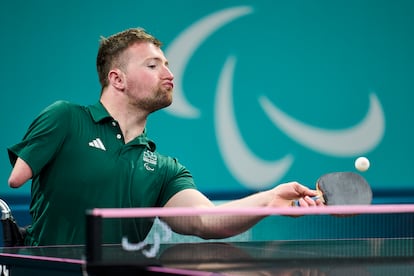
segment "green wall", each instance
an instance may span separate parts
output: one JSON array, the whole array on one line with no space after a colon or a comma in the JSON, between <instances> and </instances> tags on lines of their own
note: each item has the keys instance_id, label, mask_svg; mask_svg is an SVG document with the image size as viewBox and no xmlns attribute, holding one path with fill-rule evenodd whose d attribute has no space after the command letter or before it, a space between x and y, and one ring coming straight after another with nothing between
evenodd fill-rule
<instances>
[{"instance_id":1,"label":"green wall","mask_svg":"<svg viewBox=\"0 0 414 276\"><path fill-rule=\"evenodd\" d=\"M0 194L8 196L27 196L30 191L30 183L18 190L8 189L7 180L10 170L6 147L20 140L31 121L44 107L57 100L63 99L85 104L95 103L99 96L99 86L94 64L100 35L106 36L130 27L142 26L162 40L176 78L176 97L174 106L151 116L148 125L149 136L155 140L161 152L178 157L193 173L199 188L210 195L230 197L271 187L278 183L295 180L312 187L319 175L331 171L354 170L353 163L356 157L363 155L371 159L371 168L364 175L378 195L392 195L396 198L414 194L413 138L414 112L414 1L408 1L198 1L139 1L17 1L4 1L0 8L1 54L0 77L2 81L1 117L3 121L0 143L3 153L0 158Z\"/></svg>"}]
</instances>

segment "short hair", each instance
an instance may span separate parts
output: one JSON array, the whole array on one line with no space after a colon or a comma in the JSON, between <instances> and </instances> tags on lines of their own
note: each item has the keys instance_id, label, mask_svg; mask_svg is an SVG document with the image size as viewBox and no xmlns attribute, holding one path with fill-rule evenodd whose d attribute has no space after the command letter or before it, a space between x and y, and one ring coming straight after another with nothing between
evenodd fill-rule
<instances>
[{"instance_id":1,"label":"short hair","mask_svg":"<svg viewBox=\"0 0 414 276\"><path fill-rule=\"evenodd\" d=\"M147 32L142 28L131 28L115 34L110 36L106 38L101 35L100 44L97 56L96 63L98 75L102 91L108 84L108 75L110 70L115 66L122 66L122 62L121 58L122 53L132 45L136 43L143 42L148 42L152 43L158 47L162 47L162 42Z\"/></svg>"}]
</instances>

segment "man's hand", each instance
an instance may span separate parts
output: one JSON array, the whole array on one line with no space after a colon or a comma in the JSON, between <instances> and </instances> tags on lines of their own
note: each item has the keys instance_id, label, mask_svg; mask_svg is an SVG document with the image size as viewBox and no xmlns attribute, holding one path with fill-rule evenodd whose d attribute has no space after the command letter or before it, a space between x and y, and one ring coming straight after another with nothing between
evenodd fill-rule
<instances>
[{"instance_id":1,"label":"man's hand","mask_svg":"<svg viewBox=\"0 0 414 276\"><path fill-rule=\"evenodd\" d=\"M318 199L315 200L310 197L318 196L318 192L316 190L312 190L302 185L297 182L291 182L287 183L281 184L270 190L273 195L272 199L269 203L269 207L287 207L292 206L292 201L298 200L300 208L301 207L324 206L322 200Z\"/></svg>"}]
</instances>

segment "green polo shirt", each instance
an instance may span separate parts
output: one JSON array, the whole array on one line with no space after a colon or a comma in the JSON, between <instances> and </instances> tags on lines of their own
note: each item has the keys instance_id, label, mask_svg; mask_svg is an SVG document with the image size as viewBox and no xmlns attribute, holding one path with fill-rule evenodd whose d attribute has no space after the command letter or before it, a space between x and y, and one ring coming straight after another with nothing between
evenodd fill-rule
<instances>
[{"instance_id":1,"label":"green polo shirt","mask_svg":"<svg viewBox=\"0 0 414 276\"><path fill-rule=\"evenodd\" d=\"M154 143L148 139L145 132L126 145L117 122L109 114L100 102L87 107L73 104L63 101L58 101L45 109L32 123L22 141L8 149L10 161L13 166L18 156L26 161L33 173L31 192L32 197L30 211L33 220L26 239L26 245L77 244L83 244L85 240L85 210L95 208L161 207L177 192L187 188L195 189L194 181L189 171L175 159L158 153ZM122 236L127 236L132 242L144 239L151 227L153 222L142 219L124 219L120 221L115 219L105 219L103 233L105 243L119 243Z\"/></svg>"}]
</instances>

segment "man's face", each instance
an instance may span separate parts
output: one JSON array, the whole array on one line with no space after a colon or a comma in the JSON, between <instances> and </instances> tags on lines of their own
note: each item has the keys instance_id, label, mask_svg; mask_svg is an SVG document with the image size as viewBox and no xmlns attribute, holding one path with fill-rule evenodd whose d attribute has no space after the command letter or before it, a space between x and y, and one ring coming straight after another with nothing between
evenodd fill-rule
<instances>
[{"instance_id":1,"label":"man's face","mask_svg":"<svg viewBox=\"0 0 414 276\"><path fill-rule=\"evenodd\" d=\"M174 76L168 67L168 62L160 48L151 43L145 43L147 42L135 44L128 49L126 53L126 66L124 70L125 76L125 92L129 99L131 104L150 113L168 106L172 103L173 83Z\"/></svg>"}]
</instances>

